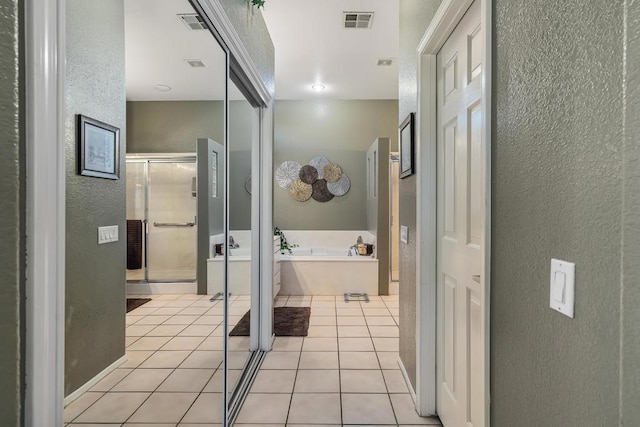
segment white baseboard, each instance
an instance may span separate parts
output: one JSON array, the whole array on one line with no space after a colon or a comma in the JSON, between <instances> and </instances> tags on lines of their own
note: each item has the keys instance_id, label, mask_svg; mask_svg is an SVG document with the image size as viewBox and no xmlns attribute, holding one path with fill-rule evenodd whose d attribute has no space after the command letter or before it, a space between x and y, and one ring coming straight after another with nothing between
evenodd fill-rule
<instances>
[{"instance_id":1,"label":"white baseboard","mask_svg":"<svg viewBox=\"0 0 640 427\"><path fill-rule=\"evenodd\" d=\"M416 394L414 389L412 385L406 370L400 357L397 357L397 362L399 366L404 379L408 389L410 393L414 403L415 405L416 399Z\"/></svg>"},{"instance_id":2,"label":"white baseboard","mask_svg":"<svg viewBox=\"0 0 640 427\"><path fill-rule=\"evenodd\" d=\"M166 294L197 294L197 283L193 283L127 283L126 286L127 295L143 295Z\"/></svg>"},{"instance_id":3,"label":"white baseboard","mask_svg":"<svg viewBox=\"0 0 640 427\"><path fill-rule=\"evenodd\" d=\"M91 388L122 364L127 361L127 356L123 354L123 356L110 365L86 383L75 391L65 397L63 403L65 407Z\"/></svg>"}]
</instances>

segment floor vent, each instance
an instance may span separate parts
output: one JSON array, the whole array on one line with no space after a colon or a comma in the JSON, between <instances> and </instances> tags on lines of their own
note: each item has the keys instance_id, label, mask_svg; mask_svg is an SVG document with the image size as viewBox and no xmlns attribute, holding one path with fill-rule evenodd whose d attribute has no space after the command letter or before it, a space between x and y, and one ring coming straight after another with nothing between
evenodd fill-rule
<instances>
[{"instance_id":1,"label":"floor vent","mask_svg":"<svg viewBox=\"0 0 640 427\"><path fill-rule=\"evenodd\" d=\"M178 14L178 16L186 26L192 30L203 30L208 29L203 19L199 15L194 13L195 14Z\"/></svg>"},{"instance_id":2,"label":"floor vent","mask_svg":"<svg viewBox=\"0 0 640 427\"><path fill-rule=\"evenodd\" d=\"M370 29L372 24L374 13L372 12L343 12L344 18L344 28L351 29Z\"/></svg>"}]
</instances>

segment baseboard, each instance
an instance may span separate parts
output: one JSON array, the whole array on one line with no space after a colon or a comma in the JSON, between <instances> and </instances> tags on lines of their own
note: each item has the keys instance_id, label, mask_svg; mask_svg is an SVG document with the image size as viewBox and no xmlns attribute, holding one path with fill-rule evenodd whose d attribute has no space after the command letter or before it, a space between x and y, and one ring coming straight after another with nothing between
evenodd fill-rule
<instances>
[{"instance_id":1,"label":"baseboard","mask_svg":"<svg viewBox=\"0 0 640 427\"><path fill-rule=\"evenodd\" d=\"M400 368L401 372L406 384L411 396L414 403L415 405L416 399L416 394L414 389L412 385L406 370L400 357L397 357L397 362Z\"/></svg>"},{"instance_id":2,"label":"baseboard","mask_svg":"<svg viewBox=\"0 0 640 427\"><path fill-rule=\"evenodd\" d=\"M127 356L123 354L123 356L110 365L86 383L82 386L64 398L63 403L65 407L83 394L112 372L122 364L127 361Z\"/></svg>"},{"instance_id":3,"label":"baseboard","mask_svg":"<svg viewBox=\"0 0 640 427\"><path fill-rule=\"evenodd\" d=\"M197 294L197 283L193 283L127 283L126 286L127 295L143 295L166 294Z\"/></svg>"}]
</instances>

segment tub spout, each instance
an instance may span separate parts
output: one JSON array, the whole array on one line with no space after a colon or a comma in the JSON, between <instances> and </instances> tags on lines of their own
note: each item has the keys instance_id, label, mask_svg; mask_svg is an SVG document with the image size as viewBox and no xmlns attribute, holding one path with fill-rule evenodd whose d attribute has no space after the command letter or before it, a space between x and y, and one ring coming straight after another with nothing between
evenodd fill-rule
<instances>
[{"instance_id":1,"label":"tub spout","mask_svg":"<svg viewBox=\"0 0 640 427\"><path fill-rule=\"evenodd\" d=\"M229 243L228 241L229 248L231 248L235 249L240 247L241 246L237 243L235 241L232 235L229 235Z\"/></svg>"}]
</instances>

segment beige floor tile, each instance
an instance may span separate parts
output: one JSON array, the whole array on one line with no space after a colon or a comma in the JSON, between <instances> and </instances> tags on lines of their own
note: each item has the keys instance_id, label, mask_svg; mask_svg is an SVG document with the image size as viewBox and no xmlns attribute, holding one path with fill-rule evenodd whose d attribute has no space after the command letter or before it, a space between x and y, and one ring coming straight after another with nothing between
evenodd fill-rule
<instances>
[{"instance_id":1,"label":"beige floor tile","mask_svg":"<svg viewBox=\"0 0 640 427\"><path fill-rule=\"evenodd\" d=\"M124 363L119 366L119 368L136 368L147 359L155 352L153 351L134 351L128 348L127 347L126 353L127 359Z\"/></svg>"},{"instance_id":2,"label":"beige floor tile","mask_svg":"<svg viewBox=\"0 0 640 427\"><path fill-rule=\"evenodd\" d=\"M315 299L314 299L311 304L312 309L313 308L334 308L336 305L335 301L315 301Z\"/></svg>"},{"instance_id":3,"label":"beige floor tile","mask_svg":"<svg viewBox=\"0 0 640 427\"><path fill-rule=\"evenodd\" d=\"M197 399L182 420L183 423L199 423L199 426L197 427L205 427L201 423L221 423L223 415L222 410L223 404L222 399L223 393L202 393Z\"/></svg>"},{"instance_id":4,"label":"beige floor tile","mask_svg":"<svg viewBox=\"0 0 640 427\"><path fill-rule=\"evenodd\" d=\"M394 317L399 316L399 309L397 308L389 308L389 311Z\"/></svg>"},{"instance_id":5,"label":"beige floor tile","mask_svg":"<svg viewBox=\"0 0 640 427\"><path fill-rule=\"evenodd\" d=\"M340 374L341 376L341 387L342 393L387 393L387 390L381 370L342 370Z\"/></svg>"},{"instance_id":6,"label":"beige floor tile","mask_svg":"<svg viewBox=\"0 0 640 427\"><path fill-rule=\"evenodd\" d=\"M377 352L397 352L399 349L399 338L372 338L375 348Z\"/></svg>"},{"instance_id":7,"label":"beige floor tile","mask_svg":"<svg viewBox=\"0 0 640 427\"><path fill-rule=\"evenodd\" d=\"M183 330L187 325L158 325L145 336L166 336L173 337Z\"/></svg>"},{"instance_id":8,"label":"beige floor tile","mask_svg":"<svg viewBox=\"0 0 640 427\"><path fill-rule=\"evenodd\" d=\"M338 338L339 348L340 352L345 351L351 352L356 351L375 351L372 343L371 338Z\"/></svg>"},{"instance_id":9,"label":"beige floor tile","mask_svg":"<svg viewBox=\"0 0 640 427\"><path fill-rule=\"evenodd\" d=\"M64 422L68 422L72 421L93 404L104 395L104 393L96 392L85 392L79 397L64 408L63 416Z\"/></svg>"},{"instance_id":10,"label":"beige floor tile","mask_svg":"<svg viewBox=\"0 0 640 427\"><path fill-rule=\"evenodd\" d=\"M118 422L122 423L128 419L148 397L150 393L107 393L79 416L75 421L87 423L99 423Z\"/></svg>"},{"instance_id":11,"label":"beige floor tile","mask_svg":"<svg viewBox=\"0 0 640 427\"><path fill-rule=\"evenodd\" d=\"M179 307L161 307L152 314L157 315L165 315L172 316L179 313L179 312L183 310L183 308Z\"/></svg>"},{"instance_id":12,"label":"beige floor tile","mask_svg":"<svg viewBox=\"0 0 640 427\"><path fill-rule=\"evenodd\" d=\"M397 300L393 301L385 301L385 306L386 304L387 308L398 308L399 306L399 301Z\"/></svg>"},{"instance_id":13,"label":"beige floor tile","mask_svg":"<svg viewBox=\"0 0 640 427\"><path fill-rule=\"evenodd\" d=\"M289 300L286 304L285 306L288 307L309 307L311 306L311 302L309 301L293 301Z\"/></svg>"},{"instance_id":14,"label":"beige floor tile","mask_svg":"<svg viewBox=\"0 0 640 427\"><path fill-rule=\"evenodd\" d=\"M278 352L272 351L267 354L261 366L261 370L266 370L297 369L300 358L300 353L296 352Z\"/></svg>"},{"instance_id":15,"label":"beige floor tile","mask_svg":"<svg viewBox=\"0 0 640 427\"><path fill-rule=\"evenodd\" d=\"M175 368L179 366L186 358L192 352L188 351L157 351L146 360L139 366L142 368Z\"/></svg>"},{"instance_id":16,"label":"beige floor tile","mask_svg":"<svg viewBox=\"0 0 640 427\"><path fill-rule=\"evenodd\" d=\"M367 324L371 327L372 326L396 326L396 322L394 320L392 316L370 316L366 317L366 319Z\"/></svg>"},{"instance_id":17,"label":"beige floor tile","mask_svg":"<svg viewBox=\"0 0 640 427\"><path fill-rule=\"evenodd\" d=\"M129 347L131 345L141 337L135 336L126 336L125 339L125 347Z\"/></svg>"},{"instance_id":18,"label":"beige floor tile","mask_svg":"<svg viewBox=\"0 0 640 427\"><path fill-rule=\"evenodd\" d=\"M114 370L101 380L92 387L89 391L108 391L129 374L133 369L124 369L120 368Z\"/></svg>"},{"instance_id":19,"label":"beige floor tile","mask_svg":"<svg viewBox=\"0 0 640 427\"><path fill-rule=\"evenodd\" d=\"M399 335L399 328L396 326L371 326L370 324L369 329L372 337L376 338L377 337L397 338Z\"/></svg>"},{"instance_id":20,"label":"beige floor tile","mask_svg":"<svg viewBox=\"0 0 640 427\"><path fill-rule=\"evenodd\" d=\"M291 398L291 394L268 394L250 393L247 397L240 412L236 421L240 424L245 423L253 424L256 423L272 423L283 424L286 422L289 405Z\"/></svg>"},{"instance_id":21,"label":"beige floor tile","mask_svg":"<svg viewBox=\"0 0 640 427\"><path fill-rule=\"evenodd\" d=\"M365 316L338 316L337 318L337 322L338 326L366 326Z\"/></svg>"},{"instance_id":22,"label":"beige floor tile","mask_svg":"<svg viewBox=\"0 0 640 427\"><path fill-rule=\"evenodd\" d=\"M320 326L314 325L309 327L308 332L308 337L337 337L337 331L336 326Z\"/></svg>"},{"instance_id":23,"label":"beige floor tile","mask_svg":"<svg viewBox=\"0 0 640 427\"><path fill-rule=\"evenodd\" d=\"M249 350L250 344L249 337L244 337L230 336L228 340L228 347L229 351L244 351Z\"/></svg>"},{"instance_id":24,"label":"beige floor tile","mask_svg":"<svg viewBox=\"0 0 640 427\"><path fill-rule=\"evenodd\" d=\"M315 307L311 309L311 316L335 316L336 314L336 309L332 308L325 307L319 308Z\"/></svg>"},{"instance_id":25,"label":"beige floor tile","mask_svg":"<svg viewBox=\"0 0 640 427\"><path fill-rule=\"evenodd\" d=\"M400 370L382 370L385 381L387 387L388 393L408 393L410 392L403 376Z\"/></svg>"},{"instance_id":26,"label":"beige floor tile","mask_svg":"<svg viewBox=\"0 0 640 427\"><path fill-rule=\"evenodd\" d=\"M415 410L415 406L411 397L409 394L392 394L390 396L395 414L396 417L399 424L422 425L440 425L438 418L428 417L420 417Z\"/></svg>"},{"instance_id":27,"label":"beige floor tile","mask_svg":"<svg viewBox=\"0 0 640 427\"><path fill-rule=\"evenodd\" d=\"M217 326L221 324L223 320L223 316L209 315L205 315L200 317L195 321L192 323L195 325L210 325Z\"/></svg>"},{"instance_id":28,"label":"beige floor tile","mask_svg":"<svg viewBox=\"0 0 640 427\"><path fill-rule=\"evenodd\" d=\"M158 422L164 422L162 423L172 422L176 423L180 421L198 396L198 393L154 393L144 403L131 417L127 422L134 423L138 423L145 422L149 423Z\"/></svg>"},{"instance_id":29,"label":"beige floor tile","mask_svg":"<svg viewBox=\"0 0 640 427\"><path fill-rule=\"evenodd\" d=\"M338 369L338 352L326 352L322 351L318 352L301 352L299 369Z\"/></svg>"},{"instance_id":30,"label":"beige floor tile","mask_svg":"<svg viewBox=\"0 0 640 427\"><path fill-rule=\"evenodd\" d=\"M153 315L146 316L138 321L135 325L158 325L169 319L172 316L164 315L157 315L154 311Z\"/></svg>"},{"instance_id":31,"label":"beige floor tile","mask_svg":"<svg viewBox=\"0 0 640 427\"><path fill-rule=\"evenodd\" d=\"M167 378L172 371L172 369L136 369L127 376L115 386L113 387L111 391L116 392L152 392Z\"/></svg>"},{"instance_id":32,"label":"beige floor tile","mask_svg":"<svg viewBox=\"0 0 640 427\"><path fill-rule=\"evenodd\" d=\"M126 325L128 326L132 325L145 316L133 316L127 315L126 318Z\"/></svg>"},{"instance_id":33,"label":"beige floor tile","mask_svg":"<svg viewBox=\"0 0 640 427\"><path fill-rule=\"evenodd\" d=\"M303 337L276 337L273 346L272 350L275 351L297 351L297 352L301 351L302 346L303 342Z\"/></svg>"},{"instance_id":34,"label":"beige floor tile","mask_svg":"<svg viewBox=\"0 0 640 427\"><path fill-rule=\"evenodd\" d=\"M172 338L169 337L142 337L127 349L129 350L135 351L142 350L158 350Z\"/></svg>"},{"instance_id":35,"label":"beige floor tile","mask_svg":"<svg viewBox=\"0 0 640 427\"><path fill-rule=\"evenodd\" d=\"M155 326L153 325L140 325L136 324L134 325L128 326L125 331L125 333L127 337L140 337L145 335L155 328Z\"/></svg>"},{"instance_id":36,"label":"beige floor tile","mask_svg":"<svg viewBox=\"0 0 640 427\"><path fill-rule=\"evenodd\" d=\"M364 326L338 326L338 337L370 337L369 331L368 327Z\"/></svg>"},{"instance_id":37,"label":"beige floor tile","mask_svg":"<svg viewBox=\"0 0 640 427\"><path fill-rule=\"evenodd\" d=\"M175 315L170 318L163 323L166 324L176 324L189 325L191 324L199 318L199 316L195 315Z\"/></svg>"},{"instance_id":38,"label":"beige floor tile","mask_svg":"<svg viewBox=\"0 0 640 427\"><path fill-rule=\"evenodd\" d=\"M314 302L319 301L330 301L334 302L336 301L336 297L332 295L315 295L312 297L312 301Z\"/></svg>"},{"instance_id":39,"label":"beige floor tile","mask_svg":"<svg viewBox=\"0 0 640 427\"><path fill-rule=\"evenodd\" d=\"M383 308L363 308L363 310L365 317L386 316L390 316L390 310L389 310L385 307Z\"/></svg>"},{"instance_id":40,"label":"beige floor tile","mask_svg":"<svg viewBox=\"0 0 640 427\"><path fill-rule=\"evenodd\" d=\"M380 352L376 353L382 369L387 370L395 370L400 369L398 362L399 355L397 351L395 352Z\"/></svg>"},{"instance_id":41,"label":"beige floor tile","mask_svg":"<svg viewBox=\"0 0 640 427\"><path fill-rule=\"evenodd\" d=\"M213 369L177 369L172 372L160 386L156 391L163 392L201 392L213 375Z\"/></svg>"},{"instance_id":42,"label":"beige floor tile","mask_svg":"<svg viewBox=\"0 0 640 427\"><path fill-rule=\"evenodd\" d=\"M190 300L182 300L178 299L180 300L176 300L168 302L164 307L174 307L185 308L191 305L194 301Z\"/></svg>"},{"instance_id":43,"label":"beige floor tile","mask_svg":"<svg viewBox=\"0 0 640 427\"><path fill-rule=\"evenodd\" d=\"M310 316L310 326L335 326L336 324L336 317L334 316Z\"/></svg>"},{"instance_id":44,"label":"beige floor tile","mask_svg":"<svg viewBox=\"0 0 640 427\"><path fill-rule=\"evenodd\" d=\"M243 369L251 354L248 350L246 351L230 351L226 354L228 354L228 358L227 362L229 369Z\"/></svg>"},{"instance_id":45,"label":"beige floor tile","mask_svg":"<svg viewBox=\"0 0 640 427\"><path fill-rule=\"evenodd\" d=\"M223 356L223 352L219 351L198 351L200 350L192 352L180 365L180 368L184 368L186 369L190 368L195 369L214 369L218 367L222 362Z\"/></svg>"},{"instance_id":46,"label":"beige floor tile","mask_svg":"<svg viewBox=\"0 0 640 427\"><path fill-rule=\"evenodd\" d=\"M299 370L296 379L294 393L324 393L328 392L335 393L340 393L340 385L339 370Z\"/></svg>"},{"instance_id":47,"label":"beige floor tile","mask_svg":"<svg viewBox=\"0 0 640 427\"><path fill-rule=\"evenodd\" d=\"M288 420L288 424L341 424L340 393L326 393L322 394L304 393L297 393L293 395Z\"/></svg>"},{"instance_id":48,"label":"beige floor tile","mask_svg":"<svg viewBox=\"0 0 640 427\"><path fill-rule=\"evenodd\" d=\"M130 423L126 423L121 426L124 427L175 427L175 423L168 424L162 423L136 423L134 424ZM103 425L96 425L96 427L105 426ZM75 425L71 427L76 427ZM204 426L199 426L202 427Z\"/></svg>"},{"instance_id":49,"label":"beige floor tile","mask_svg":"<svg viewBox=\"0 0 640 427\"><path fill-rule=\"evenodd\" d=\"M206 313L210 308L206 307L196 307L190 306L180 311L179 315L202 315Z\"/></svg>"},{"instance_id":50,"label":"beige floor tile","mask_svg":"<svg viewBox=\"0 0 640 427\"><path fill-rule=\"evenodd\" d=\"M292 393L296 379L296 370L260 370L255 379L251 388L251 393Z\"/></svg>"},{"instance_id":51,"label":"beige floor tile","mask_svg":"<svg viewBox=\"0 0 640 427\"><path fill-rule=\"evenodd\" d=\"M340 369L380 369L380 365L377 357L375 352L343 352L341 351L339 356L340 360Z\"/></svg>"},{"instance_id":52,"label":"beige floor tile","mask_svg":"<svg viewBox=\"0 0 640 427\"><path fill-rule=\"evenodd\" d=\"M334 352L338 350L337 343L337 338L305 338L302 350L303 352L312 351L330 351Z\"/></svg>"},{"instance_id":53,"label":"beige floor tile","mask_svg":"<svg viewBox=\"0 0 640 427\"><path fill-rule=\"evenodd\" d=\"M179 336L174 337L161 348L161 350L194 350L201 345L205 338L203 337Z\"/></svg>"},{"instance_id":54,"label":"beige floor tile","mask_svg":"<svg viewBox=\"0 0 640 427\"><path fill-rule=\"evenodd\" d=\"M220 336L209 336L203 340L203 341L197 349L198 350L223 350L224 342L223 338Z\"/></svg>"},{"instance_id":55,"label":"beige floor tile","mask_svg":"<svg viewBox=\"0 0 640 427\"><path fill-rule=\"evenodd\" d=\"M131 311L132 312L127 313L127 315L136 316L146 316L151 314L157 310L159 309L156 307L144 308L146 307L140 307L136 309Z\"/></svg>"},{"instance_id":56,"label":"beige floor tile","mask_svg":"<svg viewBox=\"0 0 640 427\"><path fill-rule=\"evenodd\" d=\"M345 308L339 307L336 309L337 315L338 317L343 316L363 316L363 312L361 308Z\"/></svg>"},{"instance_id":57,"label":"beige floor tile","mask_svg":"<svg viewBox=\"0 0 640 427\"><path fill-rule=\"evenodd\" d=\"M396 422L393 410L389 398L389 394L342 394L343 424L395 424Z\"/></svg>"},{"instance_id":58,"label":"beige floor tile","mask_svg":"<svg viewBox=\"0 0 640 427\"><path fill-rule=\"evenodd\" d=\"M198 325L192 324L187 327L177 335L180 336L195 336L206 337L210 335L214 330L216 326L210 325Z\"/></svg>"},{"instance_id":59,"label":"beige floor tile","mask_svg":"<svg viewBox=\"0 0 640 427\"><path fill-rule=\"evenodd\" d=\"M219 368L205 387L203 391L205 393L222 393L222 384L223 370ZM229 384L236 384L237 380L239 379L242 372L241 370L228 370L228 378Z\"/></svg>"}]
</instances>

